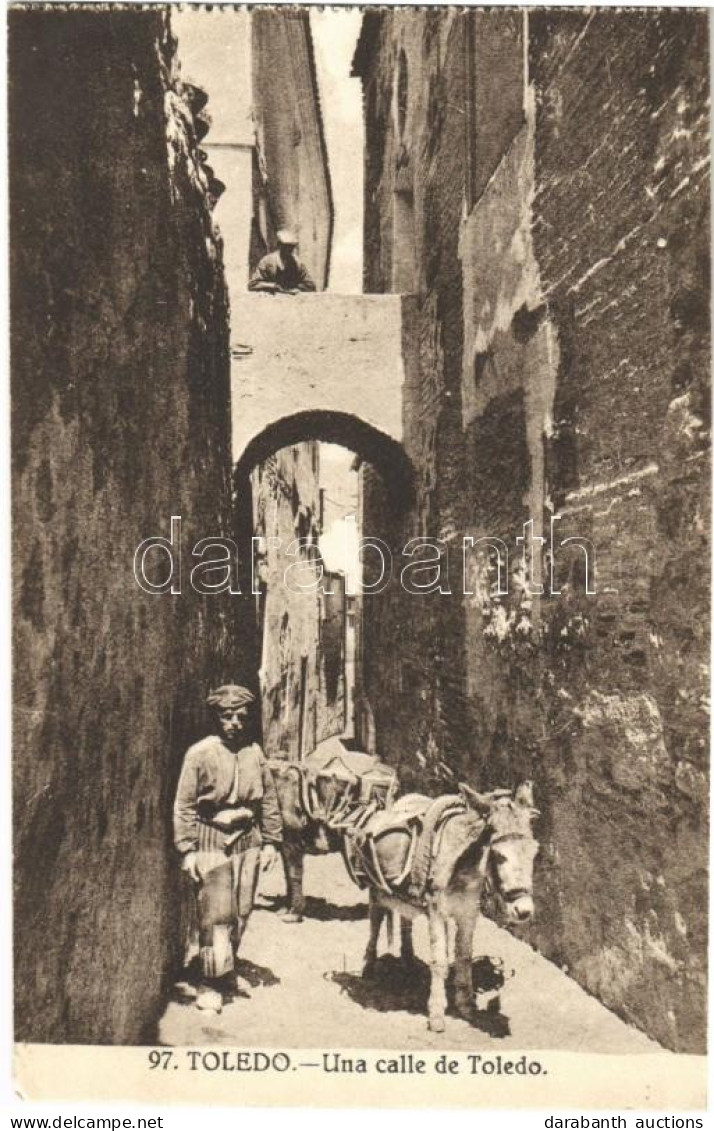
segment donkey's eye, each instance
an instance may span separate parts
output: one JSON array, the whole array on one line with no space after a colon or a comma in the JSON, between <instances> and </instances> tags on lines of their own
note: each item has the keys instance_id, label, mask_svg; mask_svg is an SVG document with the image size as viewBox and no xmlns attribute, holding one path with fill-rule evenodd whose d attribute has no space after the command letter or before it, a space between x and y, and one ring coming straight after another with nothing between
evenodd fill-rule
<instances>
[{"instance_id":1,"label":"donkey's eye","mask_svg":"<svg viewBox=\"0 0 714 1131\"><path fill-rule=\"evenodd\" d=\"M502 853L494 850L493 853L496 864L503 864L506 860L506 856Z\"/></svg>"}]
</instances>

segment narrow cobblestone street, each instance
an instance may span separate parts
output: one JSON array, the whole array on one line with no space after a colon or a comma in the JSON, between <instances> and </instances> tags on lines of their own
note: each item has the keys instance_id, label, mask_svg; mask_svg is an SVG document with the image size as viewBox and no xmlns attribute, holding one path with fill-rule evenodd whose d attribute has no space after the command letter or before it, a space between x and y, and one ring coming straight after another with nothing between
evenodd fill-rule
<instances>
[{"instance_id":1,"label":"narrow cobblestone street","mask_svg":"<svg viewBox=\"0 0 714 1131\"><path fill-rule=\"evenodd\" d=\"M491 1055L505 1049L545 1049L620 1054L659 1051L659 1046L611 1013L560 970L503 929L482 917L476 932L474 954L500 956L514 973L502 994L502 1007L511 1033L480 1031L449 1011L445 1034L431 1034L426 1027L427 970L422 964L408 982L398 979L397 960L387 953L386 930L382 940L378 974L374 979L362 980L361 964L368 933L366 896L350 882L338 855L308 858L306 865L307 916L301 924L287 925L268 907L259 907L252 915L242 948L243 960L239 973L245 983L245 996L236 996L219 1015L196 1011L189 987L181 983L160 1024L159 1041L169 1045L227 1045L245 1047L311 1048L371 1048L483 1050ZM282 877L277 869L264 883L260 901L268 903L282 891ZM426 955L426 920L415 923L415 950L422 962Z\"/></svg>"}]
</instances>

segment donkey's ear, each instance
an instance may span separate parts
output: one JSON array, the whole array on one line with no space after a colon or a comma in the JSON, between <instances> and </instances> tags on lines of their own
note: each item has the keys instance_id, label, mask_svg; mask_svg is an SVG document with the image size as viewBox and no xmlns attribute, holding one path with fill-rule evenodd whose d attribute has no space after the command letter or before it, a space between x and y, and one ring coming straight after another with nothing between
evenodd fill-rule
<instances>
[{"instance_id":1,"label":"donkey's ear","mask_svg":"<svg viewBox=\"0 0 714 1131\"><path fill-rule=\"evenodd\" d=\"M487 814L491 808L491 798L487 795L480 794L462 781L459 785L459 791L466 802L470 807L483 814Z\"/></svg>"},{"instance_id":2,"label":"donkey's ear","mask_svg":"<svg viewBox=\"0 0 714 1131\"><path fill-rule=\"evenodd\" d=\"M514 797L515 802L523 807L533 808L534 804L533 793L533 783L530 781L525 781L520 784L516 790Z\"/></svg>"}]
</instances>

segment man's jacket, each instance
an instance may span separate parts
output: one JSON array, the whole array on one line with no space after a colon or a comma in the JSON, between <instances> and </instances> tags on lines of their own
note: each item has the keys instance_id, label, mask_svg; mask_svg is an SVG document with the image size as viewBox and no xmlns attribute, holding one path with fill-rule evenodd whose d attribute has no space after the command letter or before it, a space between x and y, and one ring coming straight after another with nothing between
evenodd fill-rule
<instances>
[{"instance_id":1,"label":"man's jacket","mask_svg":"<svg viewBox=\"0 0 714 1131\"><path fill-rule=\"evenodd\" d=\"M178 784L174 810L174 842L178 851L184 853L198 849L198 821L211 824L212 814L223 814L232 808L246 807L252 811L255 827L261 831L263 843L279 844L282 839L282 823L274 781L266 759L259 745L254 743L234 752L227 748L218 736L209 736L188 749Z\"/></svg>"}]
</instances>

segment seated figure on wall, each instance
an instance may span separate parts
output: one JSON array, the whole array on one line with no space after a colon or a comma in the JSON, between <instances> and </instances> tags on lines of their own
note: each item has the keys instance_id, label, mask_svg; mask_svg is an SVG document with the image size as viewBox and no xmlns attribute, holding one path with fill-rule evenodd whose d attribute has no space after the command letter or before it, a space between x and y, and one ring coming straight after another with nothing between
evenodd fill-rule
<instances>
[{"instance_id":1,"label":"seated figure on wall","mask_svg":"<svg viewBox=\"0 0 714 1131\"><path fill-rule=\"evenodd\" d=\"M295 233L287 229L281 229L277 234L277 250L266 255L261 259L248 285L248 290L257 292L295 294L301 292L315 292L316 287L307 270L297 256L298 239Z\"/></svg>"},{"instance_id":2,"label":"seated figure on wall","mask_svg":"<svg viewBox=\"0 0 714 1131\"><path fill-rule=\"evenodd\" d=\"M174 806L174 843L181 856L181 867L193 882L197 909L201 974L196 1001L198 1008L220 1012L223 1002L222 986L227 976L234 977L235 958L254 902L260 871L272 867L277 858L276 847L282 840L282 824L273 777L260 745L249 740L249 713L255 697L244 687L228 684L210 693L206 702L216 711L217 731L189 748L184 760Z\"/></svg>"}]
</instances>

